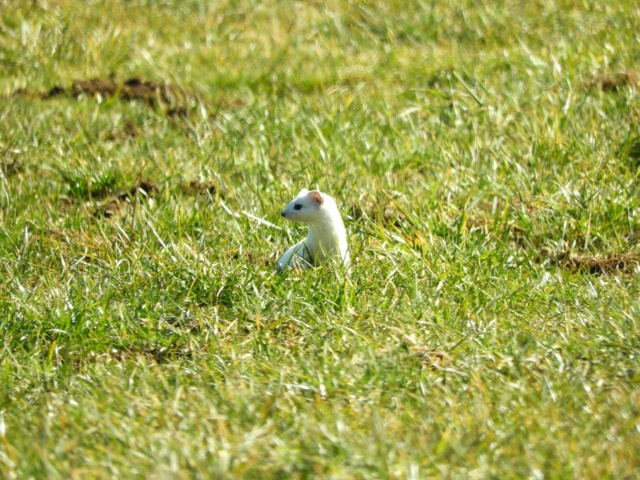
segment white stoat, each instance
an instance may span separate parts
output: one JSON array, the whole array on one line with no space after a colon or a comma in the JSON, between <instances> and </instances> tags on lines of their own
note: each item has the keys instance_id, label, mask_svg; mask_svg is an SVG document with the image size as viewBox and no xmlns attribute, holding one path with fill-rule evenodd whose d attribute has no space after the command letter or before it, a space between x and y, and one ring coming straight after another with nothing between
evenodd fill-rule
<instances>
[{"instance_id":1,"label":"white stoat","mask_svg":"<svg viewBox=\"0 0 640 480\"><path fill-rule=\"evenodd\" d=\"M347 267L350 261L345 227L333 197L316 190L310 191L303 189L284 209L281 214L285 219L297 222L307 223L309 227L307 238L299 242L285 252L277 263L277 268L282 270L288 267L300 268L300 269L315 265L329 258Z\"/></svg>"}]
</instances>

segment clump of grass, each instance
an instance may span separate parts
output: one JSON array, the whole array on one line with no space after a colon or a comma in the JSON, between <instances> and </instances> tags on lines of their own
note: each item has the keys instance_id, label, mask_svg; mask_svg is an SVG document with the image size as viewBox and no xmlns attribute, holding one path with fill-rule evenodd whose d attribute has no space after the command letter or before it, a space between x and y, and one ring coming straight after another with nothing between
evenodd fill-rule
<instances>
[{"instance_id":1,"label":"clump of grass","mask_svg":"<svg viewBox=\"0 0 640 480\"><path fill-rule=\"evenodd\" d=\"M117 187L122 178L121 173L117 170L113 170L109 169L101 172L84 172L66 171L61 171L60 174L70 197L77 199L100 199L112 193Z\"/></svg>"}]
</instances>

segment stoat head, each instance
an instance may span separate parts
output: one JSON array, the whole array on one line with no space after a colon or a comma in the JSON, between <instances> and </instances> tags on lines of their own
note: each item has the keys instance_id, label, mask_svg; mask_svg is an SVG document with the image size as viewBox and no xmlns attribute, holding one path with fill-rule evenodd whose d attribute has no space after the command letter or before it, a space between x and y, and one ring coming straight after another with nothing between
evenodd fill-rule
<instances>
[{"instance_id":1,"label":"stoat head","mask_svg":"<svg viewBox=\"0 0 640 480\"><path fill-rule=\"evenodd\" d=\"M310 191L306 189L302 189L298 195L281 212L282 217L295 222L312 223L322 217L322 208L325 203L325 199L330 198L325 196L320 192L316 190Z\"/></svg>"}]
</instances>

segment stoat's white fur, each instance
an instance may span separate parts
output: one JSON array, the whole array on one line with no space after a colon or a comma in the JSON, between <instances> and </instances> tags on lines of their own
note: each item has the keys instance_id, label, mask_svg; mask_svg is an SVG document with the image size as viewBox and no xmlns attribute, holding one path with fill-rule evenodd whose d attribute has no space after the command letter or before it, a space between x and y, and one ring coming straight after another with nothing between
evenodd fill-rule
<instances>
[{"instance_id":1,"label":"stoat's white fur","mask_svg":"<svg viewBox=\"0 0 640 480\"><path fill-rule=\"evenodd\" d=\"M342 218L332 197L316 190L310 191L303 189L284 209L281 214L285 219L297 222L307 223L309 227L307 238L299 242L285 252L277 263L277 268L281 270L290 267L303 269L321 262L328 258L332 259L338 263L348 267L350 262L346 232Z\"/></svg>"}]
</instances>

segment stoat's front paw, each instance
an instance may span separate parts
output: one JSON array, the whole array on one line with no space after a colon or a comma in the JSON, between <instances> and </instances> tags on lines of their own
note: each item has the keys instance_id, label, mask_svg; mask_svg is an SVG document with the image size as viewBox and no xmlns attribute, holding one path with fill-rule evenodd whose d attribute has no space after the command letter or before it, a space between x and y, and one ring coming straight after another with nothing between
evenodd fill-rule
<instances>
[{"instance_id":1,"label":"stoat's front paw","mask_svg":"<svg viewBox=\"0 0 640 480\"><path fill-rule=\"evenodd\" d=\"M306 252L304 241L302 241L292 247L285 252L276 263L276 270L282 271L291 268L302 270L309 268L311 265L309 261L303 256Z\"/></svg>"}]
</instances>

